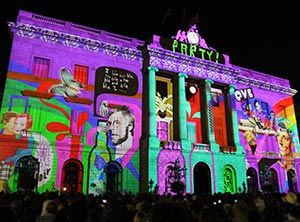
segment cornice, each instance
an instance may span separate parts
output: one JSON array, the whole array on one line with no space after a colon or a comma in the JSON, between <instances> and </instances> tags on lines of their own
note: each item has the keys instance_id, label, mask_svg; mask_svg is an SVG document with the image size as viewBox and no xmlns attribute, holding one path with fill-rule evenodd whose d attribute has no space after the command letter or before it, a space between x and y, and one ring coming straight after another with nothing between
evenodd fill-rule
<instances>
[{"instance_id":1,"label":"cornice","mask_svg":"<svg viewBox=\"0 0 300 222\"><path fill-rule=\"evenodd\" d=\"M174 52L167 50L159 48L149 46L147 47L149 54L150 58L149 65L161 69L179 73L184 73L193 76L205 79L210 79L216 82L220 82L228 84L240 84L248 86L251 86L263 89L286 94L292 96L296 94L297 90L291 88L257 79L240 75L240 69L236 68L228 67L224 65L208 61Z\"/></svg>"},{"instance_id":2,"label":"cornice","mask_svg":"<svg viewBox=\"0 0 300 222\"><path fill-rule=\"evenodd\" d=\"M239 84L248 85L246 86L251 86L259 88L266 90L269 90L274 92L286 94L292 96L294 96L297 92L297 90L291 88L276 84L267 82L262 80L256 79L249 77L241 76L237 76L236 79Z\"/></svg>"},{"instance_id":3,"label":"cornice","mask_svg":"<svg viewBox=\"0 0 300 222\"><path fill-rule=\"evenodd\" d=\"M62 44L68 47L74 48L78 48L86 50L97 53L103 53L109 56L113 56L114 57L118 56L134 61L142 61L142 55L140 51L136 49L132 48L109 43L101 41L95 39L87 38L67 33L49 29L36 26L28 24L17 22L18 23L8 22L8 26L9 26L12 32L21 37L32 39L38 39L42 41L54 44Z\"/></svg>"},{"instance_id":4,"label":"cornice","mask_svg":"<svg viewBox=\"0 0 300 222\"><path fill-rule=\"evenodd\" d=\"M148 50L150 58L150 65L161 69L179 73L183 73L205 79L210 79L214 81L228 83L235 83L235 76L239 75L239 70L212 62L189 56L167 50L159 48L155 48L148 45Z\"/></svg>"}]
</instances>

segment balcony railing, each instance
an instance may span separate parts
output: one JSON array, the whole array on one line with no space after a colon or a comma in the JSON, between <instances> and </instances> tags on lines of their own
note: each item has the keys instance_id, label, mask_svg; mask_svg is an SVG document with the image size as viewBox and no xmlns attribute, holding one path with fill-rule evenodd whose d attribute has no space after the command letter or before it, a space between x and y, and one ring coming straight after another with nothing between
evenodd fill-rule
<instances>
[{"instance_id":1,"label":"balcony railing","mask_svg":"<svg viewBox=\"0 0 300 222\"><path fill-rule=\"evenodd\" d=\"M220 152L225 153L236 153L237 152L237 148L234 146L220 146Z\"/></svg>"},{"instance_id":2,"label":"balcony railing","mask_svg":"<svg viewBox=\"0 0 300 222\"><path fill-rule=\"evenodd\" d=\"M208 144L197 143L193 143L192 146L194 151L210 151L210 145Z\"/></svg>"},{"instance_id":3,"label":"balcony railing","mask_svg":"<svg viewBox=\"0 0 300 222\"><path fill-rule=\"evenodd\" d=\"M164 149L173 150L180 150L182 149L181 142L177 141L161 141L161 142L160 146Z\"/></svg>"}]
</instances>

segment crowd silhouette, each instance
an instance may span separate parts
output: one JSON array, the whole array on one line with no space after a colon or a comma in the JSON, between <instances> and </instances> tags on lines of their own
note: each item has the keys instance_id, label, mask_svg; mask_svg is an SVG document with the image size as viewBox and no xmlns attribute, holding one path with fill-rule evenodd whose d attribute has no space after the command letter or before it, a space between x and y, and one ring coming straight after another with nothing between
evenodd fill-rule
<instances>
[{"instance_id":1,"label":"crowd silhouette","mask_svg":"<svg viewBox=\"0 0 300 222\"><path fill-rule=\"evenodd\" d=\"M279 222L295 222L300 221L300 207L298 202L299 194L294 192L282 193L258 192L255 194L251 194L244 192L236 194L222 193L218 193L210 195L206 194L199 194L159 195L153 192L143 194L121 193L106 193L99 195L85 195L81 193L55 192L46 192L41 194L30 192L16 192L12 193L4 192L0 192L0 213L1 221L8 222L112 222L116 221L129 222L224 222L262 222L266 221Z\"/></svg>"}]
</instances>

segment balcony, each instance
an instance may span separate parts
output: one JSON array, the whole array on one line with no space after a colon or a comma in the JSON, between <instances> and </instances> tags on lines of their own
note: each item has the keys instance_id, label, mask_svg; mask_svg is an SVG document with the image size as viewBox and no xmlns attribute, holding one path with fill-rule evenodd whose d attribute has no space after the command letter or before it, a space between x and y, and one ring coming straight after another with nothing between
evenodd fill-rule
<instances>
[{"instance_id":1,"label":"balcony","mask_svg":"<svg viewBox=\"0 0 300 222\"><path fill-rule=\"evenodd\" d=\"M226 153L233 154L237 152L237 148L234 146L220 146L220 152L224 153L228 154Z\"/></svg>"},{"instance_id":2,"label":"balcony","mask_svg":"<svg viewBox=\"0 0 300 222\"><path fill-rule=\"evenodd\" d=\"M192 146L194 152L201 151L208 151L209 153L210 149L210 145L208 144L197 143L193 143Z\"/></svg>"},{"instance_id":3,"label":"balcony","mask_svg":"<svg viewBox=\"0 0 300 222\"><path fill-rule=\"evenodd\" d=\"M160 145L163 149L174 150L180 150L182 149L181 142L177 141L162 141L161 140Z\"/></svg>"}]
</instances>

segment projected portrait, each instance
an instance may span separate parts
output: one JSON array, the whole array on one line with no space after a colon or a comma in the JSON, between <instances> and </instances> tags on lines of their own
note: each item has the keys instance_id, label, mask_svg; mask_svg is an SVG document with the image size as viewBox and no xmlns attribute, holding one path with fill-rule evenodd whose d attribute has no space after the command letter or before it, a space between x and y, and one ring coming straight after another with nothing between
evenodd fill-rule
<instances>
[{"instance_id":1,"label":"projected portrait","mask_svg":"<svg viewBox=\"0 0 300 222\"><path fill-rule=\"evenodd\" d=\"M286 127L283 123L280 123L278 126L277 136L277 140L280 154L283 159L283 161L278 161L279 165L283 168L285 169L289 169L293 167L294 157L293 153L292 152L292 139L288 129Z\"/></svg>"},{"instance_id":2,"label":"projected portrait","mask_svg":"<svg viewBox=\"0 0 300 222\"><path fill-rule=\"evenodd\" d=\"M15 135L17 133L16 128L16 118L18 114L18 113L11 111L4 113L1 119L1 124L2 122L3 128L1 134L6 135Z\"/></svg>"},{"instance_id":3,"label":"projected portrait","mask_svg":"<svg viewBox=\"0 0 300 222\"><path fill-rule=\"evenodd\" d=\"M115 109L114 109L110 112L108 117L107 124L104 126L100 126L98 127L98 131L105 132L107 133L108 139L108 143L115 147L115 159L122 158L123 155L132 147L133 141L133 136L135 123L135 119L131 112L130 111L127 106L120 106Z\"/></svg>"},{"instance_id":4,"label":"projected portrait","mask_svg":"<svg viewBox=\"0 0 300 222\"><path fill-rule=\"evenodd\" d=\"M211 105L213 106L217 106L218 108L219 104L219 96L217 92L211 92Z\"/></svg>"}]
</instances>

